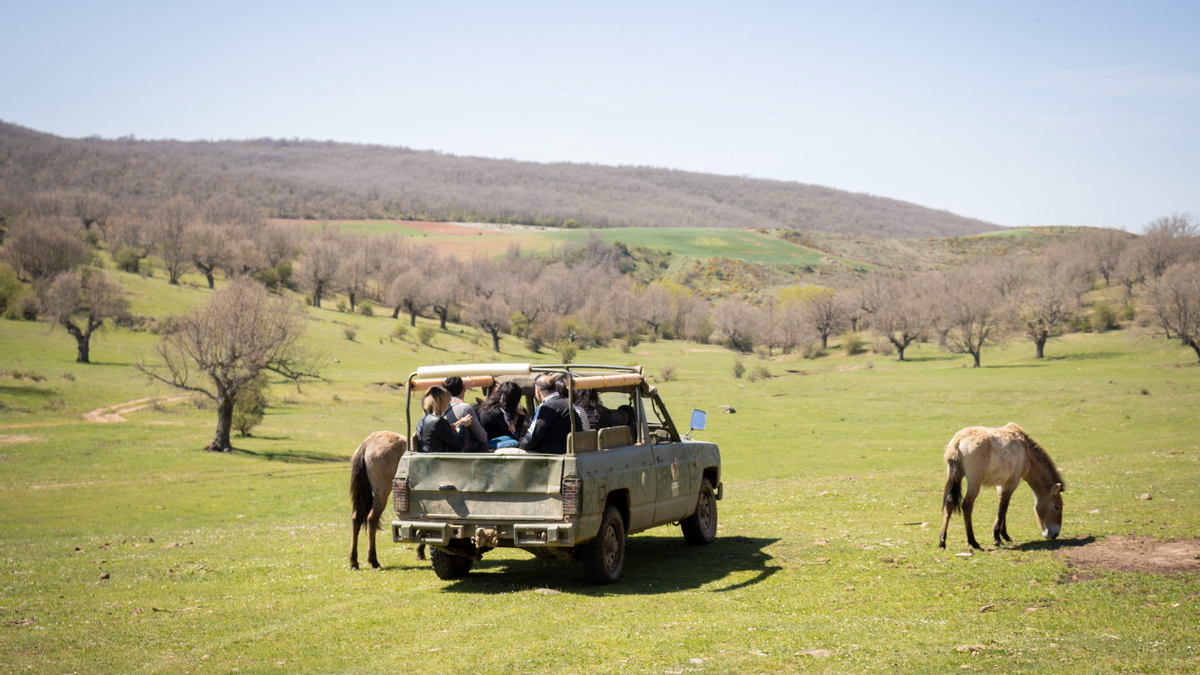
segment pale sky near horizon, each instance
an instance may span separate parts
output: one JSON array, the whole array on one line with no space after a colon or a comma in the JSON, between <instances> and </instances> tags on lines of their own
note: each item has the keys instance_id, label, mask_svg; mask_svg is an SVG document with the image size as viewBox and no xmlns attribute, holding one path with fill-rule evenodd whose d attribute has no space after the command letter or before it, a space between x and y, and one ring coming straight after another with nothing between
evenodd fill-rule
<instances>
[{"instance_id":1,"label":"pale sky near horizon","mask_svg":"<svg viewBox=\"0 0 1200 675\"><path fill-rule=\"evenodd\" d=\"M1005 225L1091 225L1137 230L1157 216L1200 208L1200 2L826 3L792 2L415 3L117 2L1 2L0 120L59 135L183 139L299 138L393 145L486 157L651 166L804 182L899 199Z\"/></svg>"}]
</instances>

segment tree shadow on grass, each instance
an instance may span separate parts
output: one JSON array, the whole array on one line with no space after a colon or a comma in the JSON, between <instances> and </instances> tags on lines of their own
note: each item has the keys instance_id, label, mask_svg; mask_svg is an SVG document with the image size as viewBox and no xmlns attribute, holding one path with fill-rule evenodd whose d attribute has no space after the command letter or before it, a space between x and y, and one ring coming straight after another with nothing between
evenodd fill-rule
<instances>
[{"instance_id":1,"label":"tree shadow on grass","mask_svg":"<svg viewBox=\"0 0 1200 675\"><path fill-rule=\"evenodd\" d=\"M1055 551L1066 548L1071 548L1085 546L1095 542L1097 538L1094 536L1069 538L1049 540L1045 539L1027 542L1021 544L1017 546L1012 547L1012 550L1027 551Z\"/></svg>"},{"instance_id":2,"label":"tree shadow on grass","mask_svg":"<svg viewBox=\"0 0 1200 675\"><path fill-rule=\"evenodd\" d=\"M1089 352L1085 353L1070 353L1058 355L1046 355L1043 360L1048 361L1071 361L1100 360L1111 359L1124 356L1122 352Z\"/></svg>"},{"instance_id":3,"label":"tree shadow on grass","mask_svg":"<svg viewBox=\"0 0 1200 675\"><path fill-rule=\"evenodd\" d=\"M713 584L720 584L709 592L724 592L741 589L762 582L780 570L765 549L779 540L774 538L718 537L712 545L696 547L687 545L680 536L637 536L627 539L625 566L620 581L606 586L595 586L585 580L581 564L562 560L489 560L486 556L475 564L471 574L450 584L444 591L455 593L489 594L534 588L550 588L565 593L597 597L616 595L653 595L696 589Z\"/></svg>"},{"instance_id":4,"label":"tree shadow on grass","mask_svg":"<svg viewBox=\"0 0 1200 675\"><path fill-rule=\"evenodd\" d=\"M0 384L0 395L13 396L13 397L24 396L28 396L48 398L59 395L58 389L50 388L45 386L39 387L35 385L22 385Z\"/></svg>"},{"instance_id":5,"label":"tree shadow on grass","mask_svg":"<svg viewBox=\"0 0 1200 675\"><path fill-rule=\"evenodd\" d=\"M349 463L349 457L313 451L295 449L274 451L265 450L261 451L256 451L239 448L234 448L234 454L245 455L259 459L289 463L305 464L326 463Z\"/></svg>"}]
</instances>

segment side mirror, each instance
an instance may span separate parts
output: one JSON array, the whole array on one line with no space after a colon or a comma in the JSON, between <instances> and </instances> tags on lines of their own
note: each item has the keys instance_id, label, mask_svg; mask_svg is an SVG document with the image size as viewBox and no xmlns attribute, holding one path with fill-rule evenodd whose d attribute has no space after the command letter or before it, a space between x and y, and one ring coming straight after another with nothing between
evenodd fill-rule
<instances>
[{"instance_id":1,"label":"side mirror","mask_svg":"<svg viewBox=\"0 0 1200 675\"><path fill-rule=\"evenodd\" d=\"M691 430L704 430L706 425L706 412L701 410L697 409L693 411L690 422Z\"/></svg>"}]
</instances>

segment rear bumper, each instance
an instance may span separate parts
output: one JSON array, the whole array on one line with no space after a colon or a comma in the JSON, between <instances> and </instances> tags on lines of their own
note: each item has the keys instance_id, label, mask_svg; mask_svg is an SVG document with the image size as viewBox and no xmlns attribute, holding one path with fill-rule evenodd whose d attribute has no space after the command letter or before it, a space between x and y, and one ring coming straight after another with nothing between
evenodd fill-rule
<instances>
[{"instance_id":1,"label":"rear bumper","mask_svg":"<svg viewBox=\"0 0 1200 675\"><path fill-rule=\"evenodd\" d=\"M498 537L496 547L570 547L576 544L576 525L569 522L547 523L456 523L441 521L413 521L397 520L392 523L393 542L424 544L436 546L448 546L452 540L475 540L479 538L489 539L493 535Z\"/></svg>"}]
</instances>

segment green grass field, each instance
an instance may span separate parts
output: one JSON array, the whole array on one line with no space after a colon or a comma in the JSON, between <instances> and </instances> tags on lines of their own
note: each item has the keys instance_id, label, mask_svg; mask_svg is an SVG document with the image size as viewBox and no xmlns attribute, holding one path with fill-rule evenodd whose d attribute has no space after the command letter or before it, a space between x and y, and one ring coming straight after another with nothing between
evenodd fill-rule
<instances>
[{"instance_id":1,"label":"green grass field","mask_svg":"<svg viewBox=\"0 0 1200 675\"><path fill-rule=\"evenodd\" d=\"M463 255L476 253L498 255L506 251L510 243L519 243L523 250L542 252L571 243L581 243L590 231L609 243L618 241L630 246L653 248L701 260L717 257L735 258L756 263L795 265L818 265L826 257L857 269L869 269L868 265L833 256L757 231L726 228L611 228L592 230L575 230L553 229L533 231L524 228L502 232L490 231L480 235L430 233L414 227L390 221L342 221L310 224L310 228L335 227L342 232L378 236L393 234L436 246L445 251Z\"/></svg>"},{"instance_id":2,"label":"green grass field","mask_svg":"<svg viewBox=\"0 0 1200 675\"><path fill-rule=\"evenodd\" d=\"M38 374L45 380L0 378L0 544L4 559L0 601L0 668L8 672L54 673L205 672L591 672L595 673L957 671L1109 673L1174 673L1200 670L1200 579L1195 573L1172 576L1098 571L1077 579L1066 558L1075 547L1120 534L1167 538L1196 537L1200 527L1199 368L1187 348L1131 331L1069 336L1051 343L1041 363L1026 342L984 350L982 370L926 344L909 351L910 360L833 352L817 360L741 358L750 370L763 364L774 376L754 383L731 375L735 354L718 347L668 341L581 352L579 362L643 363L651 375L673 363L679 376L659 389L678 420L694 408L709 410L709 428L696 436L722 446L725 489L718 542L702 549L686 546L677 528L663 527L630 538L624 580L607 588L589 587L575 565L537 560L520 551L493 551L466 579L443 583L411 551L380 536L381 572L349 572L348 458L359 442L377 429L403 430L404 396L388 387L422 364L489 360L553 362L506 337L498 357L476 330L453 325L428 347L388 338L396 321L311 309L309 339L325 356L327 382L296 387L275 381L266 421L229 456L200 452L214 429L215 413L183 402L147 407L107 425L84 420L87 411L172 392L137 375L131 364L152 354L155 335L111 329L94 342L92 365L75 364L73 340L41 325L0 320L0 371ZM961 518L952 522L949 550L937 550L944 444L963 425L1021 423L1052 453L1068 482L1063 535L1054 545L1040 539L1025 485L1014 496L1009 529L1016 543L995 551L986 537L997 501L990 489L981 496L975 519L987 551L967 557ZM135 295L135 313L158 313L203 301L211 291L120 275ZM358 326L355 342L342 336L347 323ZM957 648L967 644L987 647L977 656Z\"/></svg>"}]
</instances>

